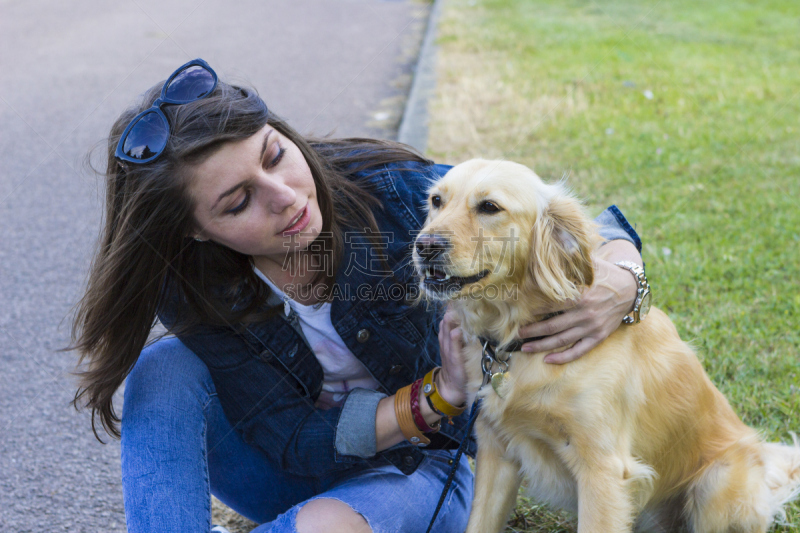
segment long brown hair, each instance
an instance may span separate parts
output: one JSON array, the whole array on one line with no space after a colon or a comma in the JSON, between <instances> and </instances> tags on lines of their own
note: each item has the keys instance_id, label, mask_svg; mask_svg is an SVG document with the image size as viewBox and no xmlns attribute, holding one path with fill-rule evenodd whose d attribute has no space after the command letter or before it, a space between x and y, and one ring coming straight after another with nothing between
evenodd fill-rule
<instances>
[{"instance_id":1,"label":"long brown hair","mask_svg":"<svg viewBox=\"0 0 800 533\"><path fill-rule=\"evenodd\" d=\"M170 136L164 152L155 161L141 165L117 162L113 154L123 130L135 115L151 106L159 95L163 81L146 92L141 102L124 112L113 125L107 144L106 205L104 225L89 275L86 293L77 305L73 323L71 348L79 351L80 382L72 403L76 407L92 408L92 428L99 441L96 416L107 433L119 439L118 419L111 398L134 366L167 299L176 296L184 302L171 330L210 324L231 326L256 320L263 315L270 289L255 274L251 257L212 242L197 242L190 238L195 227L193 202L188 192L188 166L199 163L226 143L247 138L268 124L296 144L307 161L316 185L323 226L320 238L330 241L313 249L328 253L334 271L319 271L311 283L324 285L328 298L333 288L333 277L340 264L343 247L342 236L344 227L368 227L378 233L372 210L380 205L369 189L352 177L357 173L367 174L387 163L406 161L428 162L404 144L366 139L317 139L304 137L272 113L253 89L229 85L221 81L210 96L192 103L162 107L170 122Z\"/></svg>"}]
</instances>

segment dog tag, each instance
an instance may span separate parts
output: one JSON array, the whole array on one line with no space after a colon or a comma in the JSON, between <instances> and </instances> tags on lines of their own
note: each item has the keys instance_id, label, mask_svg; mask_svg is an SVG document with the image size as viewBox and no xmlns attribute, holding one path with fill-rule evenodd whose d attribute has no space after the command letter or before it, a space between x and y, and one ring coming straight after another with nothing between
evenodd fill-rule
<instances>
[{"instance_id":1,"label":"dog tag","mask_svg":"<svg viewBox=\"0 0 800 533\"><path fill-rule=\"evenodd\" d=\"M496 393L500 398L504 398L504 389L507 379L505 372L498 372L491 375L491 383L492 387Z\"/></svg>"}]
</instances>

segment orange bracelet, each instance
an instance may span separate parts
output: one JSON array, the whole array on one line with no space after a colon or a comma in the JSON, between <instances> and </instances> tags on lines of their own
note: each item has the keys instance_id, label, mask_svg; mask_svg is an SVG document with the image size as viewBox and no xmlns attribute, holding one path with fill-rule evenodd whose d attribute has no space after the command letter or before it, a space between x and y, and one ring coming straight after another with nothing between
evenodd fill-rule
<instances>
[{"instance_id":1,"label":"orange bracelet","mask_svg":"<svg viewBox=\"0 0 800 533\"><path fill-rule=\"evenodd\" d=\"M415 423L412 411L410 393L412 385L408 385L398 390L395 395L394 407L399 426L405 438L412 444L416 446L425 446L430 444L430 440L422 433Z\"/></svg>"},{"instance_id":2,"label":"orange bracelet","mask_svg":"<svg viewBox=\"0 0 800 533\"><path fill-rule=\"evenodd\" d=\"M436 386L435 379L441 367L436 367L426 374L424 378L422 387L423 393L429 401L430 405L434 411L443 416L452 417L461 415L466 409L466 404L459 407L454 406L441 397Z\"/></svg>"}]
</instances>

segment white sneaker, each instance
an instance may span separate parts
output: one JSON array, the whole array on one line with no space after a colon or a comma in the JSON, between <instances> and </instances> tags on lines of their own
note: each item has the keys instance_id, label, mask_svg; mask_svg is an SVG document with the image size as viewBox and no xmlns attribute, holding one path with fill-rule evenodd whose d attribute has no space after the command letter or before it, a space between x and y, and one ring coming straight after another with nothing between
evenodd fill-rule
<instances>
[{"instance_id":1,"label":"white sneaker","mask_svg":"<svg viewBox=\"0 0 800 533\"><path fill-rule=\"evenodd\" d=\"M212 525L212 527L210 531L210 533L230 533L230 531L224 527L219 525Z\"/></svg>"}]
</instances>

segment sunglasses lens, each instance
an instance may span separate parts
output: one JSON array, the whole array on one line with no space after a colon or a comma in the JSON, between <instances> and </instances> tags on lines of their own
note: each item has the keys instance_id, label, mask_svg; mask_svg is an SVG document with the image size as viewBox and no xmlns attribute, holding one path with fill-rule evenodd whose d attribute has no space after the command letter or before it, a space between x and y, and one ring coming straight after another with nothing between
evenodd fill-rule
<instances>
[{"instance_id":1,"label":"sunglasses lens","mask_svg":"<svg viewBox=\"0 0 800 533\"><path fill-rule=\"evenodd\" d=\"M204 67L197 65L193 65L179 72L170 82L165 91L165 97L171 101L177 103L186 103L194 101L204 97L214 88L216 83L214 75Z\"/></svg>"},{"instance_id":2,"label":"sunglasses lens","mask_svg":"<svg viewBox=\"0 0 800 533\"><path fill-rule=\"evenodd\" d=\"M123 142L122 149L127 156L137 160L146 160L158 154L165 148L169 132L169 126L163 117L154 111L141 116L130 129Z\"/></svg>"}]
</instances>

